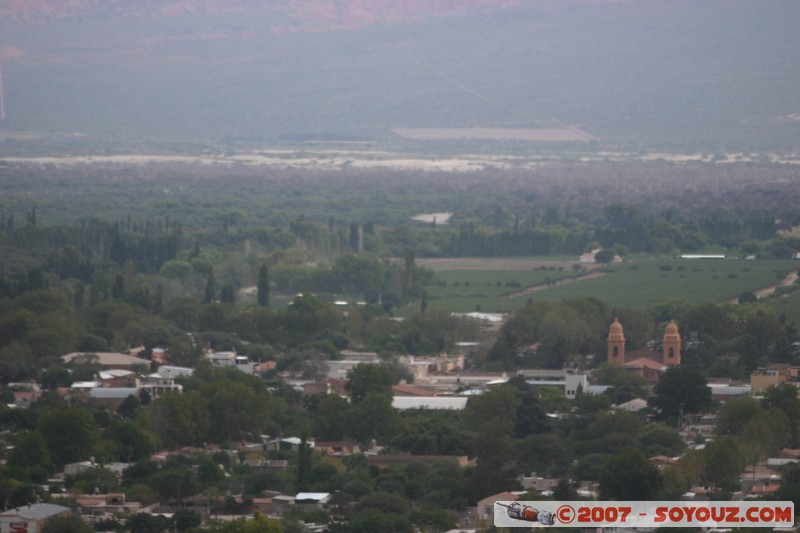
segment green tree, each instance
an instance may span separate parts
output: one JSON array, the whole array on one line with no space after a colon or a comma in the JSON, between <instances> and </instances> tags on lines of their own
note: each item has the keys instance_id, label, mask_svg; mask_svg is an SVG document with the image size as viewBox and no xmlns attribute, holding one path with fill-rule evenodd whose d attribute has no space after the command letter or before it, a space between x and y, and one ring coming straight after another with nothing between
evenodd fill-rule
<instances>
[{"instance_id":1,"label":"green tree","mask_svg":"<svg viewBox=\"0 0 800 533\"><path fill-rule=\"evenodd\" d=\"M738 477L744 465L744 460L739 449L733 439L727 438L722 438L713 440L707 444L703 451L703 457L705 477L707 481L714 483L719 489L728 490L734 490L738 482Z\"/></svg>"},{"instance_id":2,"label":"green tree","mask_svg":"<svg viewBox=\"0 0 800 533\"><path fill-rule=\"evenodd\" d=\"M414 529L408 516L410 509L408 503L402 496L385 492L377 492L361 498L355 506L349 521L352 532L369 533L378 531L396 533L410 533Z\"/></svg>"},{"instance_id":3,"label":"green tree","mask_svg":"<svg viewBox=\"0 0 800 533\"><path fill-rule=\"evenodd\" d=\"M117 489L119 485L119 480L113 472L103 467L94 467L83 471L74 477L74 483L75 487L85 493L91 492L97 489L104 494Z\"/></svg>"},{"instance_id":4,"label":"green tree","mask_svg":"<svg viewBox=\"0 0 800 533\"><path fill-rule=\"evenodd\" d=\"M68 387L72 385L73 381L72 374L66 368L60 367L56 367L45 370L40 374L39 382L44 389L55 389L59 387Z\"/></svg>"},{"instance_id":5,"label":"green tree","mask_svg":"<svg viewBox=\"0 0 800 533\"><path fill-rule=\"evenodd\" d=\"M230 283L225 283L222 288L220 298L220 302L224 304L231 304L235 303L236 297L236 292L234 286Z\"/></svg>"},{"instance_id":6,"label":"green tree","mask_svg":"<svg viewBox=\"0 0 800 533\"><path fill-rule=\"evenodd\" d=\"M196 512L190 509L184 509L178 509L173 516L173 520L177 531L182 533L200 526L202 522L201 516Z\"/></svg>"},{"instance_id":7,"label":"green tree","mask_svg":"<svg viewBox=\"0 0 800 533\"><path fill-rule=\"evenodd\" d=\"M117 410L118 414L123 417L130 420L135 419L140 411L141 405L140 399L135 395L131 394L125 398Z\"/></svg>"},{"instance_id":8,"label":"green tree","mask_svg":"<svg viewBox=\"0 0 800 533\"><path fill-rule=\"evenodd\" d=\"M342 314L331 304L325 302L309 294L304 294L295 298L282 315L282 326L288 335L290 343L294 345L316 339L323 331L339 331Z\"/></svg>"},{"instance_id":9,"label":"green tree","mask_svg":"<svg viewBox=\"0 0 800 533\"><path fill-rule=\"evenodd\" d=\"M513 464L510 460L514 455L512 438L516 424L516 413L521 401L514 386L503 385L478 396L469 399L464 415L467 426L473 433L472 448L478 458L471 485L472 496L478 498L515 486Z\"/></svg>"},{"instance_id":10,"label":"green tree","mask_svg":"<svg viewBox=\"0 0 800 533\"><path fill-rule=\"evenodd\" d=\"M756 417L763 411L757 399L750 397L744 397L742 398L734 398L724 403L717 413L716 434L723 436L734 436L738 434L747 422Z\"/></svg>"},{"instance_id":11,"label":"green tree","mask_svg":"<svg viewBox=\"0 0 800 533\"><path fill-rule=\"evenodd\" d=\"M303 491L307 490L309 485L311 474L311 461L312 455L311 448L307 441L307 436L303 434L300 445L298 449L298 460L296 482L298 490Z\"/></svg>"},{"instance_id":12,"label":"green tree","mask_svg":"<svg viewBox=\"0 0 800 533\"><path fill-rule=\"evenodd\" d=\"M227 378L217 379L213 382L205 385L200 389L199 393L207 402L207 411L209 418L209 437L216 442L241 440L246 434L261 434L266 428L270 412L270 395L263 381L252 376L233 374L237 377L241 377L243 381L235 381Z\"/></svg>"},{"instance_id":13,"label":"green tree","mask_svg":"<svg viewBox=\"0 0 800 533\"><path fill-rule=\"evenodd\" d=\"M345 386L354 405L362 402L370 392L377 392L392 397L392 386L397 383L396 377L390 368L385 365L377 364L360 363L352 368L347 372L347 382Z\"/></svg>"},{"instance_id":14,"label":"green tree","mask_svg":"<svg viewBox=\"0 0 800 533\"><path fill-rule=\"evenodd\" d=\"M95 529L93 528L78 515L68 515L66 516L57 516L49 519L41 529L41 533L94 533Z\"/></svg>"},{"instance_id":15,"label":"green tree","mask_svg":"<svg viewBox=\"0 0 800 533\"><path fill-rule=\"evenodd\" d=\"M343 292L367 295L371 293L378 293L382 291L381 283L384 273L384 266L377 257L370 255L355 255L349 254L338 258L334 265L332 274L339 283Z\"/></svg>"},{"instance_id":16,"label":"green tree","mask_svg":"<svg viewBox=\"0 0 800 533\"><path fill-rule=\"evenodd\" d=\"M113 452L117 459L127 462L137 461L150 455L157 450L157 439L155 435L143 428L137 423L126 420L114 420L104 433L106 438L110 441Z\"/></svg>"},{"instance_id":17,"label":"green tree","mask_svg":"<svg viewBox=\"0 0 800 533\"><path fill-rule=\"evenodd\" d=\"M8 458L8 465L12 467L26 468L39 467L45 468L50 464L50 460L46 442L40 431L29 431L20 434L15 441L15 445Z\"/></svg>"},{"instance_id":18,"label":"green tree","mask_svg":"<svg viewBox=\"0 0 800 533\"><path fill-rule=\"evenodd\" d=\"M97 447L99 434L96 422L88 410L78 407L62 407L47 412L39 418L38 428L47 443L49 454L54 463L60 467L71 462L86 460L93 455Z\"/></svg>"},{"instance_id":19,"label":"green tree","mask_svg":"<svg viewBox=\"0 0 800 533\"><path fill-rule=\"evenodd\" d=\"M664 424L658 423L652 423L646 425L640 432L637 438L645 454L649 457L660 455L677 456L681 454L686 447L686 445L678 433L672 428Z\"/></svg>"},{"instance_id":20,"label":"green tree","mask_svg":"<svg viewBox=\"0 0 800 533\"><path fill-rule=\"evenodd\" d=\"M210 268L207 275L206 285L205 286L203 303L208 304L212 303L215 299L217 295L218 288L218 284L215 277L214 273L213 268Z\"/></svg>"},{"instance_id":21,"label":"green tree","mask_svg":"<svg viewBox=\"0 0 800 533\"><path fill-rule=\"evenodd\" d=\"M264 307L268 307L270 303L269 271L266 264L262 264L259 270L257 286L257 301L259 306Z\"/></svg>"},{"instance_id":22,"label":"green tree","mask_svg":"<svg viewBox=\"0 0 800 533\"><path fill-rule=\"evenodd\" d=\"M647 459L641 451L633 449L628 449L608 460L604 466L600 478L600 483L599 487L601 498L608 499L638 501L651 500L658 494L663 482L661 475L657 467Z\"/></svg>"},{"instance_id":23,"label":"green tree","mask_svg":"<svg viewBox=\"0 0 800 533\"><path fill-rule=\"evenodd\" d=\"M658 409L662 418L673 418L678 416L682 413L697 413L702 412L710 408L712 404L711 392L707 385L707 381L700 371L692 367L680 366L673 366L663 373L654 388L655 397L651 399L652 405Z\"/></svg>"},{"instance_id":24,"label":"green tree","mask_svg":"<svg viewBox=\"0 0 800 533\"><path fill-rule=\"evenodd\" d=\"M569 480L565 478L561 478L553 489L552 494L554 500L559 501L574 501L580 499L577 490Z\"/></svg>"},{"instance_id":25,"label":"green tree","mask_svg":"<svg viewBox=\"0 0 800 533\"><path fill-rule=\"evenodd\" d=\"M341 441L347 436L348 426L347 422L351 417L350 413L351 405L346 399L332 393L321 398L314 413L313 422L314 434L318 439L326 441Z\"/></svg>"},{"instance_id":26,"label":"green tree","mask_svg":"<svg viewBox=\"0 0 800 533\"><path fill-rule=\"evenodd\" d=\"M792 501L796 511L800 506L800 464L795 463L785 466L782 472L782 483L778 490L774 496L777 501Z\"/></svg>"},{"instance_id":27,"label":"green tree","mask_svg":"<svg viewBox=\"0 0 800 533\"><path fill-rule=\"evenodd\" d=\"M168 394L157 399L149 405L146 412L152 431L159 436L163 445L170 449L174 449L181 446L202 442L207 436L209 424L208 399L196 391L190 391L183 394Z\"/></svg>"},{"instance_id":28,"label":"green tree","mask_svg":"<svg viewBox=\"0 0 800 533\"><path fill-rule=\"evenodd\" d=\"M789 424L791 442L791 447L796 448L800 443L800 401L797 397L797 388L789 383L781 383L769 387L764 393L762 401L762 407L766 409L775 408L781 410L785 414Z\"/></svg>"},{"instance_id":29,"label":"green tree","mask_svg":"<svg viewBox=\"0 0 800 533\"><path fill-rule=\"evenodd\" d=\"M146 513L139 513L128 518L128 526L130 529L130 533L161 533L170 527L170 520L163 516L159 515L153 515Z\"/></svg>"},{"instance_id":30,"label":"green tree","mask_svg":"<svg viewBox=\"0 0 800 533\"><path fill-rule=\"evenodd\" d=\"M605 264L609 264L613 261L616 254L615 250L609 249L603 249L599 251L595 256L595 260L599 263Z\"/></svg>"},{"instance_id":31,"label":"green tree","mask_svg":"<svg viewBox=\"0 0 800 533\"><path fill-rule=\"evenodd\" d=\"M361 443L367 443L373 438L382 442L392 436L393 432L396 428L397 412L392 406L392 396L376 391L369 391L361 402L353 406L349 413L350 417L350 428L348 432L355 440Z\"/></svg>"},{"instance_id":32,"label":"green tree","mask_svg":"<svg viewBox=\"0 0 800 533\"><path fill-rule=\"evenodd\" d=\"M566 474L568 468L573 459L572 443L567 439L555 433L529 435L523 439L514 441L514 446L517 452L516 463L521 470L528 472L534 471L543 475L552 477Z\"/></svg>"},{"instance_id":33,"label":"green tree","mask_svg":"<svg viewBox=\"0 0 800 533\"><path fill-rule=\"evenodd\" d=\"M790 444L790 422L782 410L775 408L770 408L756 417L751 419L741 428L736 439L737 445L748 462L756 463L760 459L767 457L778 452Z\"/></svg>"}]
</instances>

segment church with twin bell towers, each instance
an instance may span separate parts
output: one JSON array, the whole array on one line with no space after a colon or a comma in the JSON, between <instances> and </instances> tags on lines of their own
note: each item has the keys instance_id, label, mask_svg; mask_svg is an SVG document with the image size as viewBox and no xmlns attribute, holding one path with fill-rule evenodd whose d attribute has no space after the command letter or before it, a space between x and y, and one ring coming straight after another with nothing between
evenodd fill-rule
<instances>
[{"instance_id":1,"label":"church with twin bell towers","mask_svg":"<svg viewBox=\"0 0 800 533\"><path fill-rule=\"evenodd\" d=\"M661 353L647 349L639 349L626 354L624 333L622 325L616 317L610 327L607 342L607 362L612 365L628 365L645 359L666 366L678 366L681 362L681 339L677 324L673 320L666 326L662 344Z\"/></svg>"}]
</instances>

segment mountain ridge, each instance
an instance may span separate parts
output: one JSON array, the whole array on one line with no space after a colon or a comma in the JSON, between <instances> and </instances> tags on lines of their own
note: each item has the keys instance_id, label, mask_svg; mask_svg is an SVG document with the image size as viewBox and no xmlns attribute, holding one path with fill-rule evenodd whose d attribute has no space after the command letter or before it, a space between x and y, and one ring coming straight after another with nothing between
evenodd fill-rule
<instances>
[{"instance_id":1,"label":"mountain ridge","mask_svg":"<svg viewBox=\"0 0 800 533\"><path fill-rule=\"evenodd\" d=\"M308 31L390 24L422 22L431 17L458 15L476 9L513 7L521 4L521 0L274 0L267 3L250 0L140 0L134 3L104 0L5 0L0 3L0 19L6 24L41 23L56 19L130 17L150 18L198 15L215 15L248 12L256 14L273 15L285 21L285 25L279 29L286 31Z\"/></svg>"}]
</instances>

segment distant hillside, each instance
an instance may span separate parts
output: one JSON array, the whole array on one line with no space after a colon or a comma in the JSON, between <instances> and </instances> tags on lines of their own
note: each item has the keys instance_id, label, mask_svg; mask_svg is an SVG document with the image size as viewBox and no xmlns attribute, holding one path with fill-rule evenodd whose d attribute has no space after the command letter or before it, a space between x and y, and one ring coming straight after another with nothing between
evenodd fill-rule
<instances>
[{"instance_id":1,"label":"distant hillside","mask_svg":"<svg viewBox=\"0 0 800 533\"><path fill-rule=\"evenodd\" d=\"M800 69L794 62L800 55L800 3L795 0L379 0L132 0L0 0L0 59L3 63L6 119L0 123L0 133L67 133L74 142L190 141L231 144L317 140L360 140L398 143L418 149L455 149L460 142L411 142L393 133L405 129L576 128L600 146L708 151L800 151Z\"/></svg>"},{"instance_id":2,"label":"distant hillside","mask_svg":"<svg viewBox=\"0 0 800 533\"><path fill-rule=\"evenodd\" d=\"M4 23L13 24L40 22L56 19L84 19L93 17L102 18L122 16L145 17L172 17L240 13L259 13L285 17L289 24L285 29L325 29L382 24L420 22L431 16L452 15L466 12L478 7L494 7L513 6L519 4L521 0L266 0L138 0L131 2L100 0L2 0L0 4L0 18Z\"/></svg>"}]
</instances>

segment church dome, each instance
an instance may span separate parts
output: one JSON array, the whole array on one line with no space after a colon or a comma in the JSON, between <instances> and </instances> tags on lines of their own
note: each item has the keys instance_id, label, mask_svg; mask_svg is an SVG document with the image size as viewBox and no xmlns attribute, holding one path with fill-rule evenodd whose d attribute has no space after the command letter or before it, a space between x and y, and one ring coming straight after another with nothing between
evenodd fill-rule
<instances>
[{"instance_id":1,"label":"church dome","mask_svg":"<svg viewBox=\"0 0 800 533\"><path fill-rule=\"evenodd\" d=\"M615 340L620 341L624 341L624 337L623 328L621 324L617 318L615 318L613 323L610 325L608 340L611 341Z\"/></svg>"},{"instance_id":2,"label":"church dome","mask_svg":"<svg viewBox=\"0 0 800 533\"><path fill-rule=\"evenodd\" d=\"M665 333L664 338L666 340L680 340L680 336L678 328L674 320L671 320L665 329Z\"/></svg>"}]
</instances>

